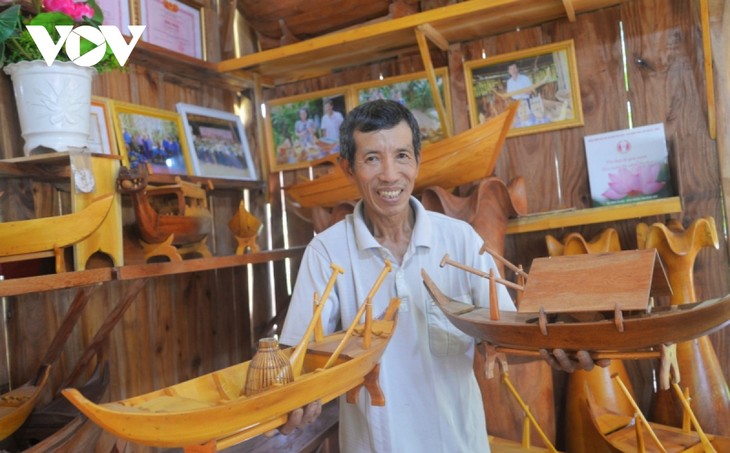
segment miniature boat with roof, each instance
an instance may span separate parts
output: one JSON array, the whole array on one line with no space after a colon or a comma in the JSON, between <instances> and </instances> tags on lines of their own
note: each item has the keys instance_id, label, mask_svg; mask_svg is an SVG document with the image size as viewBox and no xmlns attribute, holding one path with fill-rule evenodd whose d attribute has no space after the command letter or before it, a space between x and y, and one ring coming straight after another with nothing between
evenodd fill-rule
<instances>
[{"instance_id":1,"label":"miniature boat with roof","mask_svg":"<svg viewBox=\"0 0 730 453\"><path fill-rule=\"evenodd\" d=\"M501 311L492 303L490 308L483 308L455 301L442 292L426 272L422 271L424 284L448 319L458 328L467 334L493 345L518 351L536 352L542 349L586 350L593 353L594 358L632 358L639 351L654 348L660 345L688 341L708 334L730 324L730 296L696 303L661 307L654 306L650 291L671 291L661 262L655 249L628 251L535 259L524 285L509 282L444 258L442 265L453 265L490 279L490 285L503 284L517 291L518 311Z\"/></svg>"},{"instance_id":2,"label":"miniature boat with roof","mask_svg":"<svg viewBox=\"0 0 730 453\"><path fill-rule=\"evenodd\" d=\"M321 318L322 308L341 269L332 263L332 274L322 297L315 296L314 316L298 346L281 351L290 361L294 380L247 396L242 391L252 361L248 361L145 394L105 404L95 404L85 398L75 389L66 389L62 392L74 405L99 426L116 436L134 442L152 446L189 448L198 451L215 451L235 444L283 425L291 411L318 400L323 404L343 394L347 394L348 401L356 402L361 386L368 390L373 405L385 405L385 399L378 384L379 361L395 329L399 299L392 299L381 319L373 319L370 301L391 268L388 261L351 325L345 330L326 336L322 334ZM359 322L365 314L365 323Z\"/></svg>"}]
</instances>

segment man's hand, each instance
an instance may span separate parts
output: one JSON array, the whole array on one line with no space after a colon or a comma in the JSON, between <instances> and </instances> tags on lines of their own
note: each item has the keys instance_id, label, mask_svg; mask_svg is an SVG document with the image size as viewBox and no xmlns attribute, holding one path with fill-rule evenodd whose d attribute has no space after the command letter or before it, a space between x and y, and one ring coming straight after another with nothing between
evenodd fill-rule
<instances>
[{"instance_id":1,"label":"man's hand","mask_svg":"<svg viewBox=\"0 0 730 453\"><path fill-rule=\"evenodd\" d=\"M551 352L545 349L540 349L540 356L549 363L554 369L571 373L577 370L582 370L589 371L593 369L594 365L605 367L610 364L610 360L602 360L594 361L588 351L582 350L576 352L574 357L569 356L563 349L555 349Z\"/></svg>"},{"instance_id":2,"label":"man's hand","mask_svg":"<svg viewBox=\"0 0 730 453\"><path fill-rule=\"evenodd\" d=\"M315 421L321 413L322 407L321 402L318 400L308 404L304 408L299 408L289 413L288 419L286 423L278 428L278 432L284 435L289 435L298 427L306 425ZM272 437L276 434L277 430L272 430L264 434L268 437Z\"/></svg>"}]
</instances>

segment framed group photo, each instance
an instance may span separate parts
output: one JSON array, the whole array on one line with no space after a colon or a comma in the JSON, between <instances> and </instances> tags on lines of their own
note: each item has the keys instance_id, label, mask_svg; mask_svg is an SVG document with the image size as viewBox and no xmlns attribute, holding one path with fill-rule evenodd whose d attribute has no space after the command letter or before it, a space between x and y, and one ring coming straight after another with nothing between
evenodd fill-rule
<instances>
[{"instance_id":1,"label":"framed group photo","mask_svg":"<svg viewBox=\"0 0 730 453\"><path fill-rule=\"evenodd\" d=\"M583 116L573 40L560 42L478 60L467 61L464 66L471 125L480 124L504 111L512 102L519 102L519 107L508 136L515 136L579 126L583 125Z\"/></svg>"},{"instance_id":2,"label":"framed group photo","mask_svg":"<svg viewBox=\"0 0 730 453\"><path fill-rule=\"evenodd\" d=\"M193 174L197 176L231 179L250 180L257 180L257 172L251 154L248 142L241 119L233 113L179 102L176 107L182 118L188 147L190 151L190 160Z\"/></svg>"},{"instance_id":3,"label":"framed group photo","mask_svg":"<svg viewBox=\"0 0 730 453\"><path fill-rule=\"evenodd\" d=\"M139 165L145 165L152 173L185 175L190 174L190 159L186 141L184 137L184 130L180 115L176 112L159 109L118 101L112 101L112 115L118 147L124 163L131 168L135 168Z\"/></svg>"},{"instance_id":4,"label":"framed group photo","mask_svg":"<svg viewBox=\"0 0 730 453\"><path fill-rule=\"evenodd\" d=\"M318 92L273 100L266 104L266 125L268 141L267 152L270 172L309 167L324 161L334 159L339 153L339 129L347 113L346 92L342 89L332 89Z\"/></svg>"},{"instance_id":5,"label":"framed group photo","mask_svg":"<svg viewBox=\"0 0 730 453\"><path fill-rule=\"evenodd\" d=\"M446 136L440 120L427 75L425 71L416 73L387 78L381 80L353 85L352 88L354 93L356 105L378 99L389 99L398 101L410 109L418 121L421 132L421 140L424 145L438 141ZM439 68L435 70L438 88L444 103L447 118L451 118L451 106L448 73L446 68Z\"/></svg>"}]
</instances>

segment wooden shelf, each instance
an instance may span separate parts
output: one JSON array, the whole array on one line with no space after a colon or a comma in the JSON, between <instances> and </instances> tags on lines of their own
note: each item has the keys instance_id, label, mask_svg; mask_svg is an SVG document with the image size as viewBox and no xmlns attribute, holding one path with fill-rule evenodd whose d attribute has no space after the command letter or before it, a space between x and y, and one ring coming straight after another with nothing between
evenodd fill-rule
<instances>
[{"instance_id":1,"label":"wooden shelf","mask_svg":"<svg viewBox=\"0 0 730 453\"><path fill-rule=\"evenodd\" d=\"M510 220L506 229L507 234L515 234L539 231L590 224L609 222L628 219L654 216L682 212L682 206L680 197L671 197L635 203L576 210L557 211L534 215L529 215Z\"/></svg>"},{"instance_id":2,"label":"wooden shelf","mask_svg":"<svg viewBox=\"0 0 730 453\"><path fill-rule=\"evenodd\" d=\"M320 76L342 68L388 59L406 53L419 51L415 30L420 29L442 49L450 43L467 41L531 26L566 17L573 22L576 14L621 4L626 0L471 0L398 18L370 23L288 45L251 54L217 63L217 71L236 74L243 78L252 78L253 73L258 74L266 84L275 85Z\"/></svg>"},{"instance_id":3,"label":"wooden shelf","mask_svg":"<svg viewBox=\"0 0 730 453\"><path fill-rule=\"evenodd\" d=\"M0 297L12 296L100 284L112 281L130 280L203 271L276 261L301 256L305 246L299 246L286 249L278 249L249 254L185 260L181 262L171 262L124 266L113 268L102 268L81 271L4 280L0 280Z\"/></svg>"},{"instance_id":4,"label":"wooden shelf","mask_svg":"<svg viewBox=\"0 0 730 453\"><path fill-rule=\"evenodd\" d=\"M31 177L35 180L44 181L68 181L70 175L69 170L69 152L53 152L9 159L0 160L0 178L12 178ZM239 189L264 190L267 186L263 180L244 180L201 177L190 175L180 175L183 180L191 182L205 184L209 181L213 183L214 190ZM147 178L151 184L172 184L176 175L164 174L152 174ZM121 157L116 155L112 156L103 154L93 153L94 158L103 158L121 160Z\"/></svg>"}]
</instances>

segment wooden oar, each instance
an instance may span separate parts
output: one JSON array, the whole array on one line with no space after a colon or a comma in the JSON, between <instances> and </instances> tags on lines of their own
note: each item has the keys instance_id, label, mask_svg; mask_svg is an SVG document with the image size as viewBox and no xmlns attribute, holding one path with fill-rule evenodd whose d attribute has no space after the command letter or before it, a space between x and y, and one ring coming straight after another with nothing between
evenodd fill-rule
<instances>
[{"instance_id":1,"label":"wooden oar","mask_svg":"<svg viewBox=\"0 0 730 453\"><path fill-rule=\"evenodd\" d=\"M323 368L326 369L334 364L349 340L363 313L367 310L365 326L364 332L363 347L367 349L370 343L372 315L372 306L371 301L377 291L380 287L385 277L392 269L391 262L386 259L384 268L371 289L352 322L340 343Z\"/></svg>"},{"instance_id":2,"label":"wooden oar","mask_svg":"<svg viewBox=\"0 0 730 453\"><path fill-rule=\"evenodd\" d=\"M496 282L508 287L514 289L518 291L524 291L524 286L521 286L507 280L498 277L490 276L490 274L460 263L450 259L448 254L445 254L440 264L442 268L447 264L479 276L484 278L491 279Z\"/></svg>"},{"instance_id":3,"label":"wooden oar","mask_svg":"<svg viewBox=\"0 0 730 453\"><path fill-rule=\"evenodd\" d=\"M480 254L483 254L485 252L489 253L492 257L504 264L507 267L522 277L527 278L528 275L522 268L515 265L505 258L500 255L496 252L488 247L486 243L485 243L480 250Z\"/></svg>"},{"instance_id":4,"label":"wooden oar","mask_svg":"<svg viewBox=\"0 0 730 453\"><path fill-rule=\"evenodd\" d=\"M323 307L335 283L338 274L344 274L344 269L332 263L330 266L332 273L325 289L316 307L312 318L302 338L299 343L295 348L290 357L290 361L294 378L300 376L302 371L305 353L308 343L317 323L320 318Z\"/></svg>"}]
</instances>

